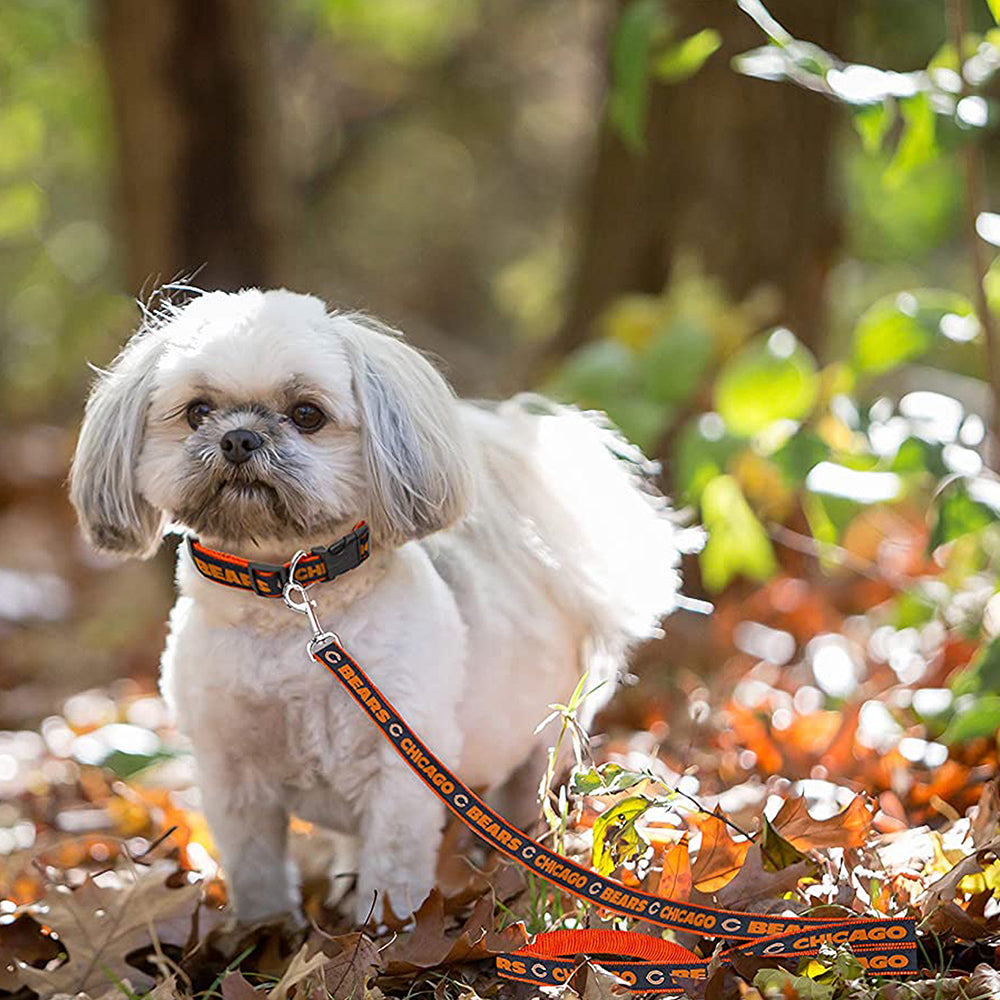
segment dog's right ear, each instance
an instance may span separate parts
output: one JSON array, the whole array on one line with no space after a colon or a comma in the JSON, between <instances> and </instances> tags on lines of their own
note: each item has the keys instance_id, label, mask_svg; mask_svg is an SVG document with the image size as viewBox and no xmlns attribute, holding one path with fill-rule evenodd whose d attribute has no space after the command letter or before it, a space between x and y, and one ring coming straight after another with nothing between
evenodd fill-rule
<instances>
[{"instance_id":1,"label":"dog's right ear","mask_svg":"<svg viewBox=\"0 0 1000 1000\"><path fill-rule=\"evenodd\" d=\"M137 490L136 469L145 436L145 427L157 362L164 346L156 330L143 329L136 333L109 369L100 373L88 400L70 475L70 498L76 510L84 535L92 545L101 550L146 558L152 555L159 546L165 524L165 515L150 504Z\"/></svg>"}]
</instances>

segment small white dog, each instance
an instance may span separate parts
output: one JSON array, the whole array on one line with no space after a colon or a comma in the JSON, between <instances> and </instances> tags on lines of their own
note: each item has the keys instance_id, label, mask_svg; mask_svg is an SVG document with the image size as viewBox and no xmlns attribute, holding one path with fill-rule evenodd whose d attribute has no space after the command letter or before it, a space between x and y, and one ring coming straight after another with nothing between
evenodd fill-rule
<instances>
[{"instance_id":1,"label":"small white dog","mask_svg":"<svg viewBox=\"0 0 1000 1000\"><path fill-rule=\"evenodd\" d=\"M495 790L536 757L541 740L532 731L553 701L566 699L586 669L594 680L613 679L630 645L655 632L659 619L673 608L678 583L676 534L664 500L649 485L643 456L596 419L532 396L495 404L458 401L433 366L391 330L362 315L330 313L317 298L283 291L202 294L184 307L166 306L136 333L89 398L71 476L71 496L88 539L101 550L148 557L171 522L208 546L262 562L283 563L297 550L331 543L363 518L371 528L371 559L334 581L312 588L321 623L339 632L346 648L436 754L470 786ZM305 622L277 601L218 585L198 574L184 545L176 566L179 591L163 661L162 689L195 750L205 811L220 851L236 916L248 922L299 910L297 877L286 850L290 813L361 839L356 916L365 919L376 893L401 916L418 907L433 885L445 811L327 673L305 654ZM612 693L610 683L585 706L590 714Z\"/></svg>"}]
</instances>

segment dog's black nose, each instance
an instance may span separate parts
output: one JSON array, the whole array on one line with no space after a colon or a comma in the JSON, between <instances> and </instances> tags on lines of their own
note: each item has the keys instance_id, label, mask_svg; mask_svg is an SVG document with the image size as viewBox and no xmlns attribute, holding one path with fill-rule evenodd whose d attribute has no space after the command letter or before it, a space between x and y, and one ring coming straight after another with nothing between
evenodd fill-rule
<instances>
[{"instance_id":1,"label":"dog's black nose","mask_svg":"<svg viewBox=\"0 0 1000 1000\"><path fill-rule=\"evenodd\" d=\"M249 459L252 453L263 445L263 441L258 434L250 430L239 428L225 433L220 440L220 447L226 460L234 464L240 464Z\"/></svg>"}]
</instances>

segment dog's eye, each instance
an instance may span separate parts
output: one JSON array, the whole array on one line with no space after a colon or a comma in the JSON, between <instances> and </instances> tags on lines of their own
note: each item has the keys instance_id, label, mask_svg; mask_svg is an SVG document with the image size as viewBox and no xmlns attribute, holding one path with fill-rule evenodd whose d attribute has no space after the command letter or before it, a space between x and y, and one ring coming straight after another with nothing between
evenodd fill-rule
<instances>
[{"instance_id":1,"label":"dog's eye","mask_svg":"<svg viewBox=\"0 0 1000 1000\"><path fill-rule=\"evenodd\" d=\"M306 433L310 433L318 430L326 423L326 415L315 405L303 402L295 405L290 412L291 419L298 429Z\"/></svg>"},{"instance_id":2,"label":"dog's eye","mask_svg":"<svg viewBox=\"0 0 1000 1000\"><path fill-rule=\"evenodd\" d=\"M200 425L215 408L205 400L195 400L188 404L186 411L187 420L192 429L197 429Z\"/></svg>"}]
</instances>

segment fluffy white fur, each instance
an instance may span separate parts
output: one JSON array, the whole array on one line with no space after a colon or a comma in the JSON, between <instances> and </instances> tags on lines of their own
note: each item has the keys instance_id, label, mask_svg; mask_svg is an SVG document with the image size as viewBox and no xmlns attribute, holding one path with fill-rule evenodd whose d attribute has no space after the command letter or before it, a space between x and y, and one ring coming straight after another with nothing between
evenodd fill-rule
<instances>
[{"instance_id":1,"label":"fluffy white fur","mask_svg":"<svg viewBox=\"0 0 1000 1000\"><path fill-rule=\"evenodd\" d=\"M288 291L209 293L148 321L99 380L88 404L72 473L71 494L86 534L98 547L143 557L155 550L168 520L197 533L206 544L262 561L284 562L298 549L331 542L362 517L372 526L372 557L358 569L312 591L321 621L340 634L347 648L433 750L471 786L496 789L532 758L540 739L531 733L551 702L567 698L585 669L596 679L613 679L631 645L652 633L675 602L678 555L665 501L647 486L643 456L595 418L532 396L489 405L458 401L433 367L394 333L362 315L329 313L320 300ZM198 576L181 546L176 570L180 595L171 615L161 683L180 727L194 743L205 810L220 850L236 915L246 921L298 910L298 879L286 851L287 820L292 813L361 839L356 915L363 920L376 892L400 914L414 910L432 887L445 812L333 681L304 653L305 625L281 604L220 586ZM243 426L258 430L266 444L247 466L232 467L220 455L217 441L226 430ZM315 434L301 434L286 416L298 398L317 404L330 419ZM192 431L184 411L197 398L215 407L201 426ZM610 683L586 707L591 714L612 692Z\"/></svg>"}]
</instances>

